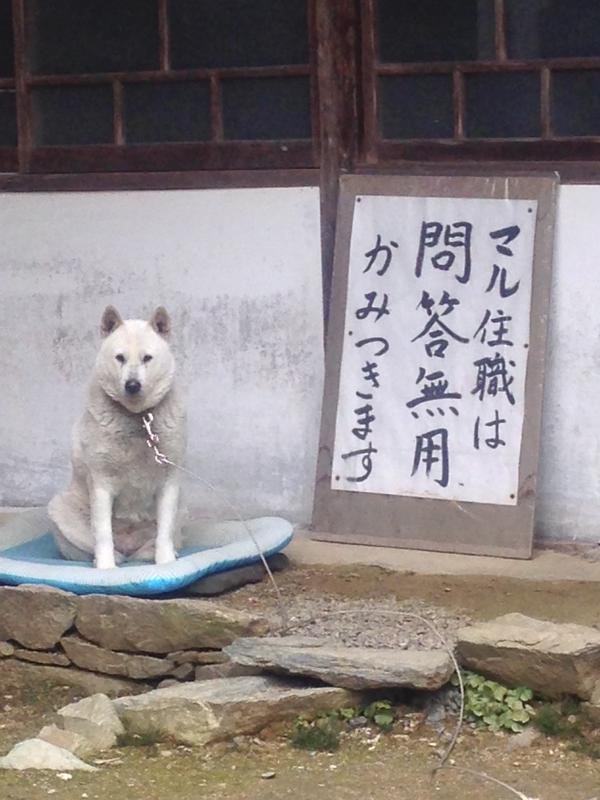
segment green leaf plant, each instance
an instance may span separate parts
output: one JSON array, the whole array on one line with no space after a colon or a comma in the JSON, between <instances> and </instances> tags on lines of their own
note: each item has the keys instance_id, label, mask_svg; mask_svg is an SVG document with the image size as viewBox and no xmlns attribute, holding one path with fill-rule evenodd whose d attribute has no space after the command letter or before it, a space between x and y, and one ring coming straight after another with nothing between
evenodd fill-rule
<instances>
[{"instance_id":1,"label":"green leaf plant","mask_svg":"<svg viewBox=\"0 0 600 800\"><path fill-rule=\"evenodd\" d=\"M470 720L493 731L505 730L513 732L521 732L535 714L533 707L528 703L533 697L533 691L526 687L509 688L475 673L464 671L462 675L465 693L465 717ZM452 681L453 685L458 685L458 680L455 675Z\"/></svg>"}]
</instances>

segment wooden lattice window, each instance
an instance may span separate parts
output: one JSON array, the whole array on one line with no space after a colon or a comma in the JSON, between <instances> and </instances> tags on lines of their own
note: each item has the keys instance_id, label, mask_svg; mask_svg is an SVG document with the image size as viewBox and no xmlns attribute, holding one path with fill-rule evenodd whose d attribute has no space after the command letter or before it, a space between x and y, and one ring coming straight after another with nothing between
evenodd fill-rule
<instances>
[{"instance_id":1,"label":"wooden lattice window","mask_svg":"<svg viewBox=\"0 0 600 800\"><path fill-rule=\"evenodd\" d=\"M364 160L371 162L402 159L504 158L519 159L587 159L600 157L600 2L594 0L389 0L363 0L363 34Z\"/></svg>"},{"instance_id":2,"label":"wooden lattice window","mask_svg":"<svg viewBox=\"0 0 600 800\"><path fill-rule=\"evenodd\" d=\"M315 80L314 0L75 0L0 0L0 169L17 168L24 172L265 168L311 167L317 165L317 110Z\"/></svg>"}]
</instances>

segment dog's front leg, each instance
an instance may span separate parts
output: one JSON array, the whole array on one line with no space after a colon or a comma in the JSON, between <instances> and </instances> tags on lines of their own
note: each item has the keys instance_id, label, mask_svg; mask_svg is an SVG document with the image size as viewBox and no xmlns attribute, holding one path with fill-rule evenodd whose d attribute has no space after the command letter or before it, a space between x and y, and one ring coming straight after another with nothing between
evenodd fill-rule
<instances>
[{"instance_id":1,"label":"dog's front leg","mask_svg":"<svg viewBox=\"0 0 600 800\"><path fill-rule=\"evenodd\" d=\"M109 490L103 487L95 485L91 490L90 504L91 516L91 524L95 542L95 566L99 569L109 569L116 567L115 560L112 527L112 518L113 496Z\"/></svg>"},{"instance_id":2,"label":"dog's front leg","mask_svg":"<svg viewBox=\"0 0 600 800\"><path fill-rule=\"evenodd\" d=\"M158 493L157 502L157 532L155 554L155 564L163 564L170 563L176 560L176 556L173 539L174 527L177 516L179 493L179 481L172 477L167 480Z\"/></svg>"}]
</instances>

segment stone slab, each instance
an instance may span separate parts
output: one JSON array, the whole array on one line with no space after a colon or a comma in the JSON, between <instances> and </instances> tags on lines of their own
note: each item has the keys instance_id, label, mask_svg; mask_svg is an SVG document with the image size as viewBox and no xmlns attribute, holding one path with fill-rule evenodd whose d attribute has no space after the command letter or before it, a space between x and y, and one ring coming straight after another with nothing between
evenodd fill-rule
<instances>
[{"instance_id":1,"label":"stone slab","mask_svg":"<svg viewBox=\"0 0 600 800\"><path fill-rule=\"evenodd\" d=\"M172 651L198 649L219 649L242 635L259 635L267 631L267 625L265 621L255 616L224 607L211 601L190 598L161 600L132 598L119 596L93 595L78 598L78 610L75 624L80 634L85 638L109 650L151 654L166 654Z\"/></svg>"},{"instance_id":2,"label":"stone slab","mask_svg":"<svg viewBox=\"0 0 600 800\"><path fill-rule=\"evenodd\" d=\"M85 759L93 755L99 751L90 740L81 735L61 728L53 724L44 727L37 736L37 738L61 748L67 750L80 758Z\"/></svg>"},{"instance_id":3,"label":"stone slab","mask_svg":"<svg viewBox=\"0 0 600 800\"><path fill-rule=\"evenodd\" d=\"M229 657L221 650L193 651L178 651L167 654L167 658L179 665L186 663L197 665L205 665L225 663L229 661Z\"/></svg>"},{"instance_id":4,"label":"stone slab","mask_svg":"<svg viewBox=\"0 0 600 800\"><path fill-rule=\"evenodd\" d=\"M127 731L134 734L154 733L188 745L204 745L210 742L228 739L240 735L255 733L274 721L291 720L302 714L310 716L322 711L357 704L361 696L345 690L329 687L312 687L298 682L268 677L239 677L188 683L157 690L135 697L120 698L114 702L115 708Z\"/></svg>"},{"instance_id":5,"label":"stone slab","mask_svg":"<svg viewBox=\"0 0 600 800\"><path fill-rule=\"evenodd\" d=\"M110 675L139 680L147 680L165 676L173 671L176 666L174 662L168 659L144 655L123 653L112 651L86 641L76 636L62 638L61 643L68 656L75 665L83 669Z\"/></svg>"},{"instance_id":6,"label":"stone slab","mask_svg":"<svg viewBox=\"0 0 600 800\"><path fill-rule=\"evenodd\" d=\"M262 674L263 670L259 667L242 665L230 661L226 663L198 666L195 668L195 680L198 681L215 679L220 678L229 678Z\"/></svg>"},{"instance_id":7,"label":"stone slab","mask_svg":"<svg viewBox=\"0 0 600 800\"><path fill-rule=\"evenodd\" d=\"M33 738L19 743L10 751L8 755L0 759L0 769L29 770L27 769L62 771L70 771L77 770L93 772L98 768L86 764L71 752L41 739Z\"/></svg>"},{"instance_id":8,"label":"stone slab","mask_svg":"<svg viewBox=\"0 0 600 800\"><path fill-rule=\"evenodd\" d=\"M316 678L331 685L356 690L391 688L410 688L422 690L435 690L446 684L453 672L452 660L444 650L400 650L386 648L345 647L322 639L293 636L289 637L241 638L224 650L236 664L252 666L279 673L300 675Z\"/></svg>"},{"instance_id":9,"label":"stone slab","mask_svg":"<svg viewBox=\"0 0 600 800\"><path fill-rule=\"evenodd\" d=\"M171 673L171 676L179 681L193 680L195 673L195 668L193 664L189 663L183 663L174 668Z\"/></svg>"},{"instance_id":10,"label":"stone slab","mask_svg":"<svg viewBox=\"0 0 600 800\"><path fill-rule=\"evenodd\" d=\"M457 637L457 653L460 663L468 669L482 673L508 685L520 685L527 686L543 696L558 697L567 694L575 695L584 700L589 700L600 680L600 631L590 627L574 624L562 624L531 618L519 613L511 613L498 618L459 630Z\"/></svg>"},{"instance_id":11,"label":"stone slab","mask_svg":"<svg viewBox=\"0 0 600 800\"><path fill-rule=\"evenodd\" d=\"M60 709L57 713L59 724L65 731L69 731L84 737L98 750L103 750L113 747L117 742L117 737L125 732L112 701L104 694L95 694L78 702L70 704Z\"/></svg>"},{"instance_id":12,"label":"stone slab","mask_svg":"<svg viewBox=\"0 0 600 800\"><path fill-rule=\"evenodd\" d=\"M75 595L50 587L25 585L16 587L0 586L0 640L14 640L24 647L30 649L48 650L54 647L69 628L73 625L77 608Z\"/></svg>"},{"instance_id":13,"label":"stone slab","mask_svg":"<svg viewBox=\"0 0 600 800\"><path fill-rule=\"evenodd\" d=\"M1 659L0 664L0 685L30 685L37 688L45 686L69 686L84 695L102 693L112 697L135 694L150 688L147 683L133 681L100 675L72 667L61 667L40 665L12 659Z\"/></svg>"},{"instance_id":14,"label":"stone slab","mask_svg":"<svg viewBox=\"0 0 600 800\"><path fill-rule=\"evenodd\" d=\"M62 667L67 667L71 663L68 657L63 653L56 651L35 651L17 648L14 652L14 657L20 660L43 665L52 665Z\"/></svg>"}]
</instances>

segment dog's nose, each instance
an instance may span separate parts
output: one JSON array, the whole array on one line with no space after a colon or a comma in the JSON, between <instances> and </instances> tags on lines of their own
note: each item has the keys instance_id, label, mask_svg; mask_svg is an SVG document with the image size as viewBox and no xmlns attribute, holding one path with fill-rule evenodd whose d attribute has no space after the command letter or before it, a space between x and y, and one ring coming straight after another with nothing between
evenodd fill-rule
<instances>
[{"instance_id":1,"label":"dog's nose","mask_svg":"<svg viewBox=\"0 0 600 800\"><path fill-rule=\"evenodd\" d=\"M141 383L137 380L131 379L126 381L125 385L125 389L128 394L133 395L138 394L141 388Z\"/></svg>"}]
</instances>

